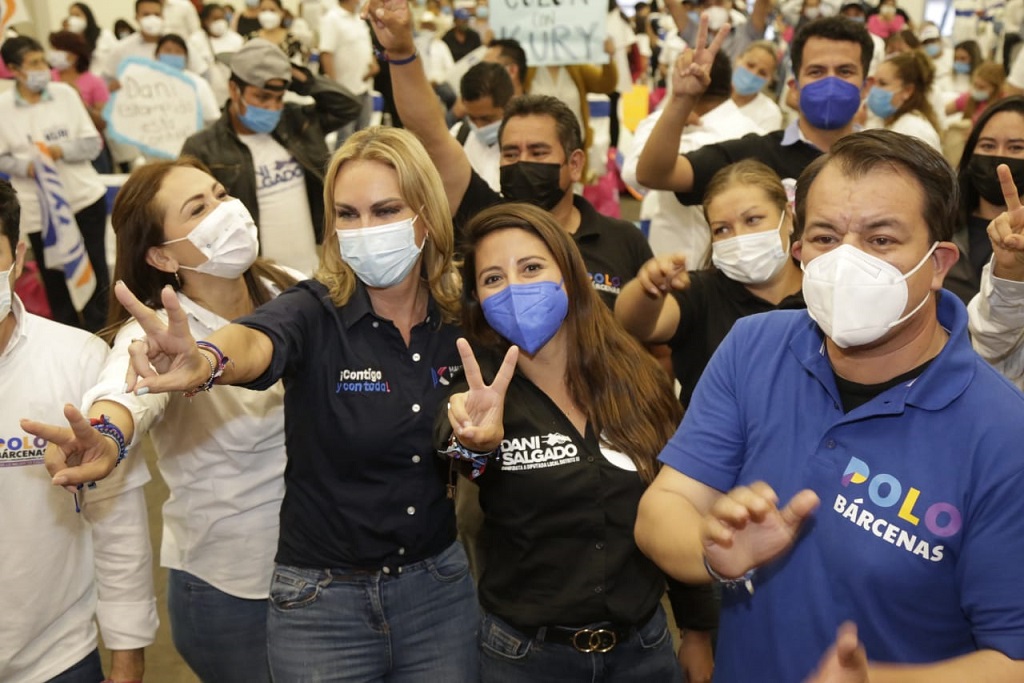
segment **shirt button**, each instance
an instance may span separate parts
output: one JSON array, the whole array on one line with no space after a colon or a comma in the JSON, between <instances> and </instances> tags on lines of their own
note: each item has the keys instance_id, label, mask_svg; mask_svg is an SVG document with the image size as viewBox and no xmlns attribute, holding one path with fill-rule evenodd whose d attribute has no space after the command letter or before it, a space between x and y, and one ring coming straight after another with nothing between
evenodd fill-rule
<instances>
[{"instance_id":1,"label":"shirt button","mask_svg":"<svg viewBox=\"0 0 1024 683\"><path fill-rule=\"evenodd\" d=\"M591 463L595 461L595 458L592 456L588 456L587 458L587 462L591 462Z\"/></svg>"},{"instance_id":2,"label":"shirt button","mask_svg":"<svg viewBox=\"0 0 1024 683\"><path fill-rule=\"evenodd\" d=\"M390 574L390 570L389 567L385 567L387 566L383 567L382 572L385 574Z\"/></svg>"},{"instance_id":3,"label":"shirt button","mask_svg":"<svg viewBox=\"0 0 1024 683\"><path fill-rule=\"evenodd\" d=\"M598 550L602 550L605 546L604 542L599 542L595 544L595 548Z\"/></svg>"},{"instance_id":4,"label":"shirt button","mask_svg":"<svg viewBox=\"0 0 1024 683\"><path fill-rule=\"evenodd\" d=\"M603 592L603 588L602 586L598 586L593 589L594 591L594 593L599 594Z\"/></svg>"},{"instance_id":5,"label":"shirt button","mask_svg":"<svg viewBox=\"0 0 1024 683\"><path fill-rule=\"evenodd\" d=\"M400 547L402 548L399 548L398 553L400 555L404 555L405 553L406 552L404 547Z\"/></svg>"},{"instance_id":6,"label":"shirt button","mask_svg":"<svg viewBox=\"0 0 1024 683\"><path fill-rule=\"evenodd\" d=\"M413 455L412 458L412 462L414 463L418 463L421 461L421 457L418 455Z\"/></svg>"},{"instance_id":7,"label":"shirt button","mask_svg":"<svg viewBox=\"0 0 1024 683\"><path fill-rule=\"evenodd\" d=\"M413 404L412 409L413 412L416 413L420 412L420 408L421 409L419 404Z\"/></svg>"},{"instance_id":8,"label":"shirt button","mask_svg":"<svg viewBox=\"0 0 1024 683\"><path fill-rule=\"evenodd\" d=\"M377 328L379 327L379 323L378 321L374 321L373 323L372 321L372 327L376 329Z\"/></svg>"},{"instance_id":9,"label":"shirt button","mask_svg":"<svg viewBox=\"0 0 1024 683\"><path fill-rule=\"evenodd\" d=\"M406 511L408 515L414 515L416 511L414 506L409 506Z\"/></svg>"},{"instance_id":10,"label":"shirt button","mask_svg":"<svg viewBox=\"0 0 1024 683\"><path fill-rule=\"evenodd\" d=\"M828 439L826 443L826 447L829 449L834 449L836 446L836 441L832 439Z\"/></svg>"},{"instance_id":11,"label":"shirt button","mask_svg":"<svg viewBox=\"0 0 1024 683\"><path fill-rule=\"evenodd\" d=\"M412 361L417 362L421 359L421 355L418 353L414 353L412 356Z\"/></svg>"}]
</instances>

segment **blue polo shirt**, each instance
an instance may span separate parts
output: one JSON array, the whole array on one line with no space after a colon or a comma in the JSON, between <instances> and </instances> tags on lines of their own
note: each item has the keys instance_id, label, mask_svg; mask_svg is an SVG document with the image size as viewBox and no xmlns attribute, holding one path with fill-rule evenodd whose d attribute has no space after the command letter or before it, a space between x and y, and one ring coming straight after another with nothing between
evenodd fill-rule
<instances>
[{"instance_id":1,"label":"blue polo shirt","mask_svg":"<svg viewBox=\"0 0 1024 683\"><path fill-rule=\"evenodd\" d=\"M757 571L753 597L741 590L725 590L715 676L716 682L801 681L814 670L844 620L855 621L870 660L912 663L939 661L988 647L1024 659L1024 593L1019 579L1024 557L1024 396L973 352L966 332L967 310L954 295L942 291L937 316L951 338L921 376L894 387L845 415L820 330L804 311L773 312L740 319L707 366L682 424L659 458L666 464L722 492L763 479L774 488L783 504L802 488L814 489L822 504L790 551Z\"/></svg>"}]
</instances>

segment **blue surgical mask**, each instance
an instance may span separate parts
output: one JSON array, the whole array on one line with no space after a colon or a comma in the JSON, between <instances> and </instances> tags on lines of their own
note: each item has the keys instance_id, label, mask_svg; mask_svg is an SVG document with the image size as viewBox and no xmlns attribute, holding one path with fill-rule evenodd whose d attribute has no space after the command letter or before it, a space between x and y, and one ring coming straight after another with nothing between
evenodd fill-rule
<instances>
[{"instance_id":1,"label":"blue surgical mask","mask_svg":"<svg viewBox=\"0 0 1024 683\"><path fill-rule=\"evenodd\" d=\"M985 102L991 97L990 93L984 90L980 89L972 88L970 92L971 98L979 102Z\"/></svg>"},{"instance_id":2,"label":"blue surgical mask","mask_svg":"<svg viewBox=\"0 0 1024 683\"><path fill-rule=\"evenodd\" d=\"M971 64L968 62L955 61L953 65L953 69L955 73L963 75L969 75L972 71Z\"/></svg>"},{"instance_id":3,"label":"blue surgical mask","mask_svg":"<svg viewBox=\"0 0 1024 683\"><path fill-rule=\"evenodd\" d=\"M938 57L941 53L941 45L937 43L930 43L924 46L924 51L930 58L934 59Z\"/></svg>"},{"instance_id":4,"label":"blue surgical mask","mask_svg":"<svg viewBox=\"0 0 1024 683\"><path fill-rule=\"evenodd\" d=\"M499 120L487 125L480 127L470 123L472 131L483 145L489 147L497 143L501 124L501 120Z\"/></svg>"},{"instance_id":5,"label":"blue surgical mask","mask_svg":"<svg viewBox=\"0 0 1024 683\"><path fill-rule=\"evenodd\" d=\"M244 126L255 133L270 133L276 128L280 120L282 114L282 110L273 110L257 107L249 103L245 103L245 112L239 114L239 119Z\"/></svg>"},{"instance_id":6,"label":"blue surgical mask","mask_svg":"<svg viewBox=\"0 0 1024 683\"><path fill-rule=\"evenodd\" d=\"M503 337L530 355L535 354L552 338L561 326L568 312L568 297L559 282L543 281L529 284L512 284L481 302L482 311L488 324Z\"/></svg>"},{"instance_id":7,"label":"blue surgical mask","mask_svg":"<svg viewBox=\"0 0 1024 683\"><path fill-rule=\"evenodd\" d=\"M860 88L850 82L834 76L830 76L800 87L800 96L799 100L800 110L807 122L817 128L824 130L836 130L849 124L861 104L861 95Z\"/></svg>"},{"instance_id":8,"label":"blue surgical mask","mask_svg":"<svg viewBox=\"0 0 1024 683\"><path fill-rule=\"evenodd\" d=\"M894 115L899 108L893 104L893 92L882 88L878 86L873 86L869 93L867 100L867 105L870 111L882 119L886 119Z\"/></svg>"},{"instance_id":9,"label":"blue surgical mask","mask_svg":"<svg viewBox=\"0 0 1024 683\"><path fill-rule=\"evenodd\" d=\"M186 58L184 55L172 54L168 54L164 53L157 56L158 61L178 70L184 70L186 66Z\"/></svg>"},{"instance_id":10,"label":"blue surgical mask","mask_svg":"<svg viewBox=\"0 0 1024 683\"><path fill-rule=\"evenodd\" d=\"M762 90L767 83L767 79L759 76L743 66L736 66L733 71L732 78L732 84L734 89L739 95L744 96L754 95Z\"/></svg>"},{"instance_id":11,"label":"blue surgical mask","mask_svg":"<svg viewBox=\"0 0 1024 683\"><path fill-rule=\"evenodd\" d=\"M476 10L475 15L478 19L487 19L489 16L489 10L488 6L477 6Z\"/></svg>"},{"instance_id":12,"label":"blue surgical mask","mask_svg":"<svg viewBox=\"0 0 1024 683\"><path fill-rule=\"evenodd\" d=\"M400 283L406 278L419 260L423 245L416 246L414 224L418 216L370 228L337 230L341 258L365 285L376 288L387 288Z\"/></svg>"}]
</instances>

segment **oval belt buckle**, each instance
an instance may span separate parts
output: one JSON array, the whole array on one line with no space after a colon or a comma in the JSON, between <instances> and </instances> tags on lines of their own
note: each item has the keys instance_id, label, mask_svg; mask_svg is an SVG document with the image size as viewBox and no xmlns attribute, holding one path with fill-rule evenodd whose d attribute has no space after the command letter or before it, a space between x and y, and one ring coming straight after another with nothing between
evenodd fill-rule
<instances>
[{"instance_id":1,"label":"oval belt buckle","mask_svg":"<svg viewBox=\"0 0 1024 683\"><path fill-rule=\"evenodd\" d=\"M581 629L573 634L572 639L573 648L582 653L605 653L610 651L617 645L617 636L615 632L607 629Z\"/></svg>"}]
</instances>

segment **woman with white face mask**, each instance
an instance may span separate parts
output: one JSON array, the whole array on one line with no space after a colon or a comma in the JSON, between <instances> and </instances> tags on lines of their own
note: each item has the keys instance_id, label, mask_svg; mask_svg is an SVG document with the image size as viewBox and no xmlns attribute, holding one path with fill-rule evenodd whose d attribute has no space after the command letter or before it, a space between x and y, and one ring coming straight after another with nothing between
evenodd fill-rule
<instances>
[{"instance_id":1,"label":"woman with white face mask","mask_svg":"<svg viewBox=\"0 0 1024 683\"><path fill-rule=\"evenodd\" d=\"M69 6L67 17L62 21L62 29L80 35L85 41L92 59L90 70L100 76L108 55L118 39L114 33L99 26L90 7L84 3L76 2Z\"/></svg>"},{"instance_id":2,"label":"woman with white face mask","mask_svg":"<svg viewBox=\"0 0 1024 683\"><path fill-rule=\"evenodd\" d=\"M167 326L123 285L116 286L118 297L142 324L145 337L131 343L132 364L126 389L136 394L213 391L194 400L201 407L232 384L262 391L285 383L284 408L288 462L277 552L271 579L267 637L271 670L276 681L308 680L317 672L334 680L409 680L414 676L449 682L477 680L476 597L465 554L455 539L454 509L433 454L432 429L437 408L444 400L452 371L461 364L455 342L461 284L453 262L454 234L443 185L431 160L414 136L400 129L375 127L355 133L333 157L325 178L325 210L329 218L320 267L313 280L304 281L253 312L237 310L233 323L194 338L179 300L166 288L158 301L169 311ZM160 250L196 268L204 267L196 249L223 242L216 234L194 244L168 233ZM85 473L92 480L113 468L109 456ZM232 485L203 473L210 486ZM206 278L209 274L187 270L184 276Z\"/></svg>"},{"instance_id":3,"label":"woman with white face mask","mask_svg":"<svg viewBox=\"0 0 1024 683\"><path fill-rule=\"evenodd\" d=\"M790 255L794 226L785 188L772 170L757 160L744 160L718 171L709 184L704 199L704 211L712 233L711 268L691 271L682 254L661 255L649 261L622 291L616 305L616 317L626 329L646 343L668 343L671 348L674 373L681 385L680 399L685 406L713 353L739 317L782 308L803 308L801 271Z\"/></svg>"},{"instance_id":4,"label":"woman with white face mask","mask_svg":"<svg viewBox=\"0 0 1024 683\"><path fill-rule=\"evenodd\" d=\"M230 67L216 59L216 55L234 53L244 45L245 39L230 27L224 7L215 3L205 3L199 14L201 28L188 37L188 50L198 63L197 72L208 81L214 93L218 107L229 98L228 82L230 77Z\"/></svg>"},{"instance_id":5,"label":"woman with white face mask","mask_svg":"<svg viewBox=\"0 0 1024 683\"><path fill-rule=\"evenodd\" d=\"M124 373L133 340L144 337L142 325L113 297L105 338L114 346L97 385L82 399L90 417L106 416L131 444L148 432L171 497L164 505L161 564L168 569L168 609L174 646L201 680L269 681L266 650L267 597L277 539L279 510L284 491L283 471L285 466L283 388L280 382L264 393L230 387L194 401L177 394L125 394ZM257 228L241 202L228 196L223 187L196 161L185 158L177 161L157 162L136 169L119 192L111 218L118 243L115 276L157 310L151 314L166 320L165 303L171 299L184 327L199 338L258 307L302 277L258 259ZM65 427L48 454L51 473L62 470L82 452L116 450L112 439L91 437L78 442ZM75 410L65 413L73 427L82 420Z\"/></svg>"},{"instance_id":6,"label":"woman with white face mask","mask_svg":"<svg viewBox=\"0 0 1024 683\"><path fill-rule=\"evenodd\" d=\"M283 7L281 0L259 0L257 17L260 28L246 35L246 39L261 38L269 41L280 48L289 58L294 63L303 66L307 66L309 55L309 47L299 34L305 32L294 30L299 27L293 25L293 21L290 15ZM302 20L293 20L303 24Z\"/></svg>"}]
</instances>

